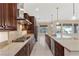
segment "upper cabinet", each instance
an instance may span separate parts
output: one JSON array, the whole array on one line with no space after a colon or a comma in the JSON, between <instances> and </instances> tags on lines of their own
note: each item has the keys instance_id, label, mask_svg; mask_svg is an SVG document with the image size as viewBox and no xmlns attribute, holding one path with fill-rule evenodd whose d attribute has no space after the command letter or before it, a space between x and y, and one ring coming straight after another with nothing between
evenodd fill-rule
<instances>
[{"instance_id":1,"label":"upper cabinet","mask_svg":"<svg viewBox=\"0 0 79 59\"><path fill-rule=\"evenodd\" d=\"M17 4L15 3L0 3L0 30L16 30L17 28L17 22L16 18L17 12Z\"/></svg>"},{"instance_id":2,"label":"upper cabinet","mask_svg":"<svg viewBox=\"0 0 79 59\"><path fill-rule=\"evenodd\" d=\"M30 19L30 17L28 13L24 13L24 18L28 20Z\"/></svg>"},{"instance_id":3,"label":"upper cabinet","mask_svg":"<svg viewBox=\"0 0 79 59\"><path fill-rule=\"evenodd\" d=\"M3 10L3 4L0 3L0 29L3 29L3 25L2 20L3 22L2 17L3 19L2 15L3 16L2 10L3 12L2 8Z\"/></svg>"}]
</instances>

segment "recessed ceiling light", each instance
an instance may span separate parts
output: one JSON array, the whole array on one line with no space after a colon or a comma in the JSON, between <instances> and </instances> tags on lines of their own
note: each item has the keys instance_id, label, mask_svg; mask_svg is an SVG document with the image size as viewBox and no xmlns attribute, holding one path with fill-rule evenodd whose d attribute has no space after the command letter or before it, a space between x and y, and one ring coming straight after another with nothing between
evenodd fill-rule
<instances>
[{"instance_id":1,"label":"recessed ceiling light","mask_svg":"<svg viewBox=\"0 0 79 59\"><path fill-rule=\"evenodd\" d=\"M35 11L39 11L39 8L36 8Z\"/></svg>"}]
</instances>

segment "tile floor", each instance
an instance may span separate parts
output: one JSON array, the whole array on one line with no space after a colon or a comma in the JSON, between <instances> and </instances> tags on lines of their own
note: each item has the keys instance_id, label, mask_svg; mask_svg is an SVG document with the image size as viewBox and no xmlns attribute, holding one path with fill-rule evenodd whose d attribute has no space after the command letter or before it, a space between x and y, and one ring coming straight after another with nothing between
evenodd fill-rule
<instances>
[{"instance_id":1,"label":"tile floor","mask_svg":"<svg viewBox=\"0 0 79 59\"><path fill-rule=\"evenodd\" d=\"M39 37L38 41L35 45L32 51L31 56L53 56L46 43L45 42L45 38L46 37L42 36L40 37Z\"/></svg>"}]
</instances>

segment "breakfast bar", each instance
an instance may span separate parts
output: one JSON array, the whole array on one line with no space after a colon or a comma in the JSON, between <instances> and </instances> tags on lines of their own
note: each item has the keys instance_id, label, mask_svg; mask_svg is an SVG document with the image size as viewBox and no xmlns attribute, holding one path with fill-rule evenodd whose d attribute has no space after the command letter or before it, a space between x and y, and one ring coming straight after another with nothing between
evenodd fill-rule
<instances>
[{"instance_id":1,"label":"breakfast bar","mask_svg":"<svg viewBox=\"0 0 79 59\"><path fill-rule=\"evenodd\" d=\"M47 40L51 42L49 44L47 43L51 51L52 51L53 55L58 56L79 56L79 40L77 39L66 39L62 38L64 39L57 38L54 36L47 34L46 33L46 37L49 37L50 38L45 40L47 41ZM50 45L51 46L49 46L49 45Z\"/></svg>"}]
</instances>

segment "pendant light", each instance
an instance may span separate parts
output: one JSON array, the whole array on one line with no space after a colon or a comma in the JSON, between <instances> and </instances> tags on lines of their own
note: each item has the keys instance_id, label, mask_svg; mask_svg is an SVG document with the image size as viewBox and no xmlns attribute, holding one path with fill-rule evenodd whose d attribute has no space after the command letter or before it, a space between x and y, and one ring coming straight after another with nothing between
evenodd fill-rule
<instances>
[{"instance_id":1,"label":"pendant light","mask_svg":"<svg viewBox=\"0 0 79 59\"><path fill-rule=\"evenodd\" d=\"M57 8L57 21L56 25L59 25L58 18L58 14L59 10L58 12L59 8L57 6L56 10Z\"/></svg>"},{"instance_id":2,"label":"pendant light","mask_svg":"<svg viewBox=\"0 0 79 59\"><path fill-rule=\"evenodd\" d=\"M53 18L53 14L51 14L51 22Z\"/></svg>"},{"instance_id":3,"label":"pendant light","mask_svg":"<svg viewBox=\"0 0 79 59\"><path fill-rule=\"evenodd\" d=\"M51 21L50 22L52 28L53 26L53 14L51 14Z\"/></svg>"},{"instance_id":4,"label":"pendant light","mask_svg":"<svg viewBox=\"0 0 79 59\"><path fill-rule=\"evenodd\" d=\"M58 10L59 8L57 6L56 10L57 8L57 21L58 19Z\"/></svg>"},{"instance_id":5,"label":"pendant light","mask_svg":"<svg viewBox=\"0 0 79 59\"><path fill-rule=\"evenodd\" d=\"M75 20L76 19L75 12L75 3L73 3L73 15L72 19Z\"/></svg>"},{"instance_id":6,"label":"pendant light","mask_svg":"<svg viewBox=\"0 0 79 59\"><path fill-rule=\"evenodd\" d=\"M51 21L51 25L52 24L53 16L53 14L51 14L51 19L50 17Z\"/></svg>"}]
</instances>

